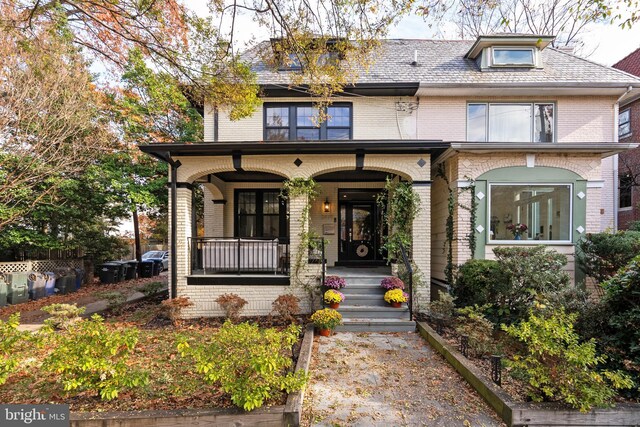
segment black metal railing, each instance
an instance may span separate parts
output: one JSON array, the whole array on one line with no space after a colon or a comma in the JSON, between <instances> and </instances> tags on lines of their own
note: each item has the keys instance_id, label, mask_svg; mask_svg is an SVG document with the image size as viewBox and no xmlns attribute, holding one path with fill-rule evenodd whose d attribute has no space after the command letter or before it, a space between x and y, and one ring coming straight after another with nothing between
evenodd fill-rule
<instances>
[{"instance_id":1,"label":"black metal railing","mask_svg":"<svg viewBox=\"0 0 640 427\"><path fill-rule=\"evenodd\" d=\"M413 269L405 248L401 242L400 245L400 250L403 264L406 270L406 281L409 298L408 305L410 317L413 321L413 301L414 297L413 292Z\"/></svg>"},{"instance_id":2,"label":"black metal railing","mask_svg":"<svg viewBox=\"0 0 640 427\"><path fill-rule=\"evenodd\" d=\"M289 243L283 239L273 238L204 237L190 238L191 264L191 274L254 274L258 273L271 274L289 274L290 263L289 250Z\"/></svg>"}]
</instances>

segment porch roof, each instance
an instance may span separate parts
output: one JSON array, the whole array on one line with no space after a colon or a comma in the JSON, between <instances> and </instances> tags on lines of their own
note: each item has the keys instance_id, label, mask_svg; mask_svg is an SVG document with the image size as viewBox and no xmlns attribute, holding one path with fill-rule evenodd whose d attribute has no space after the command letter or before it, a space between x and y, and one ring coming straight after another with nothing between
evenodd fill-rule
<instances>
[{"instance_id":1,"label":"porch roof","mask_svg":"<svg viewBox=\"0 0 640 427\"><path fill-rule=\"evenodd\" d=\"M364 153L375 154L404 154L427 153L437 157L451 145L440 140L342 140L340 141L296 141L274 142L257 141L237 142L213 142L180 144L170 143L156 143L139 146L140 150L162 160L166 161L167 157L184 156L206 156L253 155L300 154L353 154Z\"/></svg>"}]
</instances>

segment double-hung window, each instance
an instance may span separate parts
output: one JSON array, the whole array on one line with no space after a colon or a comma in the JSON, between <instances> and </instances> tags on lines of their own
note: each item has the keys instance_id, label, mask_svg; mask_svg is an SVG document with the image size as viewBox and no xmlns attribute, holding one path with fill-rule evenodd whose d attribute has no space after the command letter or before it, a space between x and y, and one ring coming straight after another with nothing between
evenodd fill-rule
<instances>
[{"instance_id":1,"label":"double-hung window","mask_svg":"<svg viewBox=\"0 0 640 427\"><path fill-rule=\"evenodd\" d=\"M517 240L531 241L571 242L571 236L572 208L572 184L535 184L491 183L489 187L489 241L513 241Z\"/></svg>"},{"instance_id":2,"label":"double-hung window","mask_svg":"<svg viewBox=\"0 0 640 427\"><path fill-rule=\"evenodd\" d=\"M632 208L632 196L633 178L628 175L619 175L619 209Z\"/></svg>"},{"instance_id":3,"label":"double-hung window","mask_svg":"<svg viewBox=\"0 0 640 427\"><path fill-rule=\"evenodd\" d=\"M554 103L467 103L467 142L554 142Z\"/></svg>"},{"instance_id":4,"label":"double-hung window","mask_svg":"<svg viewBox=\"0 0 640 427\"><path fill-rule=\"evenodd\" d=\"M236 190L235 197L235 211L236 215L235 228L235 235L239 237L285 238L288 234L288 229L286 217L286 202L280 195L280 190L276 189L253 189L249 190Z\"/></svg>"},{"instance_id":5,"label":"double-hung window","mask_svg":"<svg viewBox=\"0 0 640 427\"><path fill-rule=\"evenodd\" d=\"M618 133L619 137L625 137L631 134L630 119L630 108L619 113L619 128Z\"/></svg>"},{"instance_id":6,"label":"double-hung window","mask_svg":"<svg viewBox=\"0 0 640 427\"><path fill-rule=\"evenodd\" d=\"M287 104L283 103L267 103L264 107L264 140L269 141L299 141L322 140L345 140L352 139L352 104L340 103L334 103L326 109L326 119L320 122L318 108L308 103Z\"/></svg>"}]
</instances>

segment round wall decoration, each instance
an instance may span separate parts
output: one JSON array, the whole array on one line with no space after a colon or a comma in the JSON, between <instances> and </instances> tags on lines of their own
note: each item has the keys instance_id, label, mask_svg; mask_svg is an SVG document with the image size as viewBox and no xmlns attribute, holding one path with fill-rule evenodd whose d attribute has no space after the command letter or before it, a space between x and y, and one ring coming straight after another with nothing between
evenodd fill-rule
<instances>
[{"instance_id":1,"label":"round wall decoration","mask_svg":"<svg viewBox=\"0 0 640 427\"><path fill-rule=\"evenodd\" d=\"M356 248L356 254L360 257L364 257L368 255L369 249L366 245L362 244Z\"/></svg>"}]
</instances>

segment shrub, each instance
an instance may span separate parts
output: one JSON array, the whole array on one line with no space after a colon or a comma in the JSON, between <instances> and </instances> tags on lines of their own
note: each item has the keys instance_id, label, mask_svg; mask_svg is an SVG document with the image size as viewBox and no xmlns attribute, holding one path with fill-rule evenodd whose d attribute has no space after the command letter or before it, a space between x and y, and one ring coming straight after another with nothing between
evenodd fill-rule
<instances>
[{"instance_id":1,"label":"shrub","mask_svg":"<svg viewBox=\"0 0 640 427\"><path fill-rule=\"evenodd\" d=\"M233 321L237 321L241 312L243 308L248 302L237 294L229 293L231 294L224 294L218 297L215 301L222 307L225 312L226 319Z\"/></svg>"},{"instance_id":2,"label":"shrub","mask_svg":"<svg viewBox=\"0 0 640 427\"><path fill-rule=\"evenodd\" d=\"M458 275L452 289L452 294L456 299L456 306L461 307L471 306L476 304L481 306L490 303L494 303L498 300L499 296L506 293L507 285L507 280L504 276L497 261L491 260L478 260L474 259L468 261L461 266L458 271Z\"/></svg>"},{"instance_id":3,"label":"shrub","mask_svg":"<svg viewBox=\"0 0 640 427\"><path fill-rule=\"evenodd\" d=\"M588 276L592 277L598 282L602 282L614 276L618 270L628 264L640 251L640 231L620 231L615 233L588 233L585 238L579 241L577 255L579 265L585 272Z\"/></svg>"},{"instance_id":4,"label":"shrub","mask_svg":"<svg viewBox=\"0 0 640 427\"><path fill-rule=\"evenodd\" d=\"M616 389L630 388L633 384L630 378L621 372L607 371L598 372L598 366L605 362L606 356L596 356L595 339L581 343L578 334L573 330L577 314L566 314L563 309L554 309L543 315L539 315L530 310L528 320L516 325L502 327L506 333L524 343L525 347L523 354L514 356L512 360L504 360L507 367L513 370L512 376L524 378L528 381L528 395L535 401L562 401L584 412L588 411L594 406L605 406L616 394Z\"/></svg>"},{"instance_id":5,"label":"shrub","mask_svg":"<svg viewBox=\"0 0 640 427\"><path fill-rule=\"evenodd\" d=\"M227 321L211 338L208 343L197 342L193 345L184 338L179 339L177 347L183 357L189 357L194 361L196 371L203 376L207 382L220 384L223 390L231 395L231 399L235 405L248 411L261 407L266 401L275 396L276 391L284 390L288 393L301 389L307 381L305 373L301 371L293 373L288 370L292 367L291 350L298 339L300 332L300 326L292 325L282 332L273 328L263 329L256 325L247 323L235 325Z\"/></svg>"},{"instance_id":6,"label":"shrub","mask_svg":"<svg viewBox=\"0 0 640 427\"><path fill-rule=\"evenodd\" d=\"M458 317L457 320L456 332L460 335L467 335L469 347L477 358L495 352L495 346L493 338L494 327L492 322L487 319L482 312L483 308L476 305L462 308L457 310Z\"/></svg>"},{"instance_id":7,"label":"shrub","mask_svg":"<svg viewBox=\"0 0 640 427\"><path fill-rule=\"evenodd\" d=\"M272 304L274 311L286 321L294 323L296 321L295 317L300 311L300 305L299 307L300 298L292 294L285 294L279 296Z\"/></svg>"},{"instance_id":8,"label":"shrub","mask_svg":"<svg viewBox=\"0 0 640 427\"><path fill-rule=\"evenodd\" d=\"M45 324L50 326L55 329L66 329L71 325L81 320L81 316L85 311L85 307L79 307L75 304L53 304L42 307L42 310L52 316L44 321Z\"/></svg>"},{"instance_id":9,"label":"shrub","mask_svg":"<svg viewBox=\"0 0 640 427\"><path fill-rule=\"evenodd\" d=\"M326 291L324 295L324 299L325 303L330 304L338 304L345 300L344 294L336 290L330 289Z\"/></svg>"},{"instance_id":10,"label":"shrub","mask_svg":"<svg viewBox=\"0 0 640 427\"><path fill-rule=\"evenodd\" d=\"M603 350L609 357L608 366L612 368L623 368L635 379L636 387L629 395L640 398L640 256L637 256L624 268L616 275L603 284L605 293L600 303L600 318L603 322L601 335L595 337L601 344Z\"/></svg>"},{"instance_id":11,"label":"shrub","mask_svg":"<svg viewBox=\"0 0 640 427\"><path fill-rule=\"evenodd\" d=\"M527 313L537 300L546 299L546 295L559 291L568 287L571 279L563 269L567 262L567 257L543 246L537 246L532 248L516 247L499 247L494 249L502 273L506 279L506 285L503 291L497 295L497 301L487 312L488 316L496 323L512 323L527 317Z\"/></svg>"},{"instance_id":12,"label":"shrub","mask_svg":"<svg viewBox=\"0 0 640 427\"><path fill-rule=\"evenodd\" d=\"M399 289L403 290L405 288L404 283L401 279L397 277L392 276L390 277L386 277L382 279L381 283L381 287L385 289L386 290Z\"/></svg>"},{"instance_id":13,"label":"shrub","mask_svg":"<svg viewBox=\"0 0 640 427\"><path fill-rule=\"evenodd\" d=\"M326 276L324 285L329 288L334 289L340 289L346 287L346 283L345 279L339 276Z\"/></svg>"},{"instance_id":14,"label":"shrub","mask_svg":"<svg viewBox=\"0 0 640 427\"><path fill-rule=\"evenodd\" d=\"M102 318L95 314L91 319L78 322L70 326L66 332L57 334L55 338L56 344L54 350L44 359L43 368L58 375L65 391L72 393L88 390L98 393L103 400L111 400L117 397L120 390L145 385L148 381L147 373L129 366L128 360L135 350L138 339L138 331L132 328L120 330L111 330L106 327Z\"/></svg>"},{"instance_id":15,"label":"shrub","mask_svg":"<svg viewBox=\"0 0 640 427\"><path fill-rule=\"evenodd\" d=\"M392 289L388 291L387 291L384 296L384 300L388 303L403 303L408 301L409 295L401 290L402 289Z\"/></svg>"},{"instance_id":16,"label":"shrub","mask_svg":"<svg viewBox=\"0 0 640 427\"><path fill-rule=\"evenodd\" d=\"M338 311L328 308L318 310L313 313L310 319L318 329L328 329L332 330L342 323L342 315Z\"/></svg>"},{"instance_id":17,"label":"shrub","mask_svg":"<svg viewBox=\"0 0 640 427\"><path fill-rule=\"evenodd\" d=\"M124 303L126 302L126 297L121 292L115 291L108 292L99 292L95 294L96 298L107 300L107 309L111 310L112 313L117 315L121 313L124 307Z\"/></svg>"},{"instance_id":18,"label":"shrub","mask_svg":"<svg viewBox=\"0 0 640 427\"><path fill-rule=\"evenodd\" d=\"M451 318L454 314L455 306L454 302L455 298L446 292L439 291L439 299L429 303L429 312L432 317L447 320Z\"/></svg>"},{"instance_id":19,"label":"shrub","mask_svg":"<svg viewBox=\"0 0 640 427\"><path fill-rule=\"evenodd\" d=\"M177 298L167 299L162 301L161 306L165 312L168 318L174 323L180 318L181 312L183 309L188 307L193 306L193 304L188 297L175 297Z\"/></svg>"},{"instance_id":20,"label":"shrub","mask_svg":"<svg viewBox=\"0 0 640 427\"><path fill-rule=\"evenodd\" d=\"M29 334L18 330L20 315L20 313L13 313L7 321L0 320L0 385L4 384L11 373L18 365L19 361L16 355L16 349L23 340L28 337Z\"/></svg>"},{"instance_id":21,"label":"shrub","mask_svg":"<svg viewBox=\"0 0 640 427\"><path fill-rule=\"evenodd\" d=\"M137 290L147 296L150 296L160 292L164 290L167 290L167 284L160 282L148 282L150 283L146 283L142 286L137 288Z\"/></svg>"}]
</instances>

